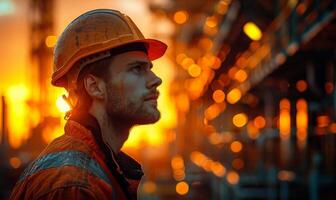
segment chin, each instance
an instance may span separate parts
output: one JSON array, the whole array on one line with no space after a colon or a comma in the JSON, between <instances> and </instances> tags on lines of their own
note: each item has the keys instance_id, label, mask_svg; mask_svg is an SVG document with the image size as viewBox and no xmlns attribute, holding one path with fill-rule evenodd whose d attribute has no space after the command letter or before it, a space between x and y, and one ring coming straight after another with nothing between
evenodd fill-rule
<instances>
[{"instance_id":1,"label":"chin","mask_svg":"<svg viewBox=\"0 0 336 200\"><path fill-rule=\"evenodd\" d=\"M161 115L159 111L154 112L156 113L147 113L147 115L143 116L142 115L139 119L138 117L137 123L138 122L137 124L141 125L142 124L151 124L156 122L160 119Z\"/></svg>"}]
</instances>

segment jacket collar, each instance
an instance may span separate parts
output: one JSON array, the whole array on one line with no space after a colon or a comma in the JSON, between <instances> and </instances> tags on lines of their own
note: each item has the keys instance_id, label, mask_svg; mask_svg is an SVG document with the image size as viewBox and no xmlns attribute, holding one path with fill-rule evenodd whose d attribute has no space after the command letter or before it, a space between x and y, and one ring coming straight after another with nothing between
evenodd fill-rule
<instances>
[{"instance_id":1,"label":"jacket collar","mask_svg":"<svg viewBox=\"0 0 336 200\"><path fill-rule=\"evenodd\" d=\"M103 141L102 139L100 127L98 122L95 117L87 113L76 113L71 116L66 126L73 121L79 123L79 127L78 125L77 128L81 128L80 126L85 129L87 134L76 134L76 137L87 143L91 148L97 152L103 152L103 157L113 161L109 163L113 164L111 167L115 168L117 171L125 176L125 178L135 180L140 180L144 174L142 170L141 165L134 159L125 153L121 151L117 154L112 153ZM64 131L67 133L68 131Z\"/></svg>"}]
</instances>

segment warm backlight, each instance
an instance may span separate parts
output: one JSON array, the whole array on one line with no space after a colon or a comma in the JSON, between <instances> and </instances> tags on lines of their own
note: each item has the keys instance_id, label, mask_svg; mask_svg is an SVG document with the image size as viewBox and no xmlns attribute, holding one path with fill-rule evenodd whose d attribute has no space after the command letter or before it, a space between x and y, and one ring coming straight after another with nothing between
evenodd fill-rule
<instances>
[{"instance_id":1,"label":"warm backlight","mask_svg":"<svg viewBox=\"0 0 336 200\"><path fill-rule=\"evenodd\" d=\"M242 143L239 141L235 141L231 143L230 148L232 152L237 153L241 151L243 147Z\"/></svg>"},{"instance_id":2,"label":"warm backlight","mask_svg":"<svg viewBox=\"0 0 336 200\"><path fill-rule=\"evenodd\" d=\"M45 43L47 47L51 48L54 47L57 41L57 37L53 35L49 36L47 36L46 40L45 38Z\"/></svg>"},{"instance_id":3,"label":"warm backlight","mask_svg":"<svg viewBox=\"0 0 336 200\"><path fill-rule=\"evenodd\" d=\"M288 99L282 99L280 102L280 114L279 125L280 135L282 139L288 139L290 136L291 123L290 110L290 103Z\"/></svg>"},{"instance_id":4,"label":"warm backlight","mask_svg":"<svg viewBox=\"0 0 336 200\"><path fill-rule=\"evenodd\" d=\"M306 100L302 99L299 99L297 102L296 106L297 110L296 118L297 132L297 139L300 141L305 141L307 137L308 121L308 108Z\"/></svg>"},{"instance_id":5,"label":"warm backlight","mask_svg":"<svg viewBox=\"0 0 336 200\"><path fill-rule=\"evenodd\" d=\"M228 171L227 178L226 176L228 183L229 183L233 185L237 184L239 181L239 177L238 173L234 172L235 171L230 171L229 173Z\"/></svg>"},{"instance_id":6,"label":"warm backlight","mask_svg":"<svg viewBox=\"0 0 336 200\"><path fill-rule=\"evenodd\" d=\"M182 181L182 182L177 183L176 188L176 192L181 195L183 195L187 194L189 190L189 186L186 182Z\"/></svg>"},{"instance_id":7,"label":"warm backlight","mask_svg":"<svg viewBox=\"0 0 336 200\"><path fill-rule=\"evenodd\" d=\"M253 122L255 127L257 127L259 129L264 128L266 124L266 121L264 117L262 116L257 116L254 120Z\"/></svg>"},{"instance_id":8,"label":"warm backlight","mask_svg":"<svg viewBox=\"0 0 336 200\"><path fill-rule=\"evenodd\" d=\"M306 82L307 81L301 80L300 80L296 83L296 87L299 92L303 92L306 91L306 90L308 86Z\"/></svg>"},{"instance_id":9,"label":"warm backlight","mask_svg":"<svg viewBox=\"0 0 336 200\"><path fill-rule=\"evenodd\" d=\"M233 89L228 93L227 98L228 103L233 104L237 103L240 99L242 95L240 90L236 88L234 89Z\"/></svg>"},{"instance_id":10,"label":"warm backlight","mask_svg":"<svg viewBox=\"0 0 336 200\"><path fill-rule=\"evenodd\" d=\"M68 103L64 100L62 96L60 96L56 101L57 108L58 108L60 112L64 113L68 112L71 108Z\"/></svg>"},{"instance_id":11,"label":"warm backlight","mask_svg":"<svg viewBox=\"0 0 336 200\"><path fill-rule=\"evenodd\" d=\"M215 90L212 96L214 101L217 103L222 103L225 99L225 93L221 90Z\"/></svg>"},{"instance_id":12,"label":"warm backlight","mask_svg":"<svg viewBox=\"0 0 336 200\"><path fill-rule=\"evenodd\" d=\"M260 40L262 36L262 33L258 26L252 22L247 22L244 26L243 28L244 32L250 39L255 40Z\"/></svg>"},{"instance_id":13,"label":"warm backlight","mask_svg":"<svg viewBox=\"0 0 336 200\"><path fill-rule=\"evenodd\" d=\"M195 64L191 64L188 68L188 72L190 76L194 77L198 77L201 73L202 71L199 65Z\"/></svg>"},{"instance_id":14,"label":"warm backlight","mask_svg":"<svg viewBox=\"0 0 336 200\"><path fill-rule=\"evenodd\" d=\"M233 124L237 127L241 127L245 126L248 120L248 119L247 115L243 113L238 113L240 114L236 114L233 118Z\"/></svg>"},{"instance_id":15,"label":"warm backlight","mask_svg":"<svg viewBox=\"0 0 336 200\"><path fill-rule=\"evenodd\" d=\"M178 24L183 24L188 20L189 16L187 12L183 10L179 11L177 11L174 15L174 21Z\"/></svg>"}]
</instances>

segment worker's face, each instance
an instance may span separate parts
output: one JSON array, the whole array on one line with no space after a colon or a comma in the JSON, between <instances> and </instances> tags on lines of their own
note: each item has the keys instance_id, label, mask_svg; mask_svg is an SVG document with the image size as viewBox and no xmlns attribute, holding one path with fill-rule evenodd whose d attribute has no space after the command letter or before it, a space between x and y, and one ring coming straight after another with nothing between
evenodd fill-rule
<instances>
[{"instance_id":1,"label":"worker's face","mask_svg":"<svg viewBox=\"0 0 336 200\"><path fill-rule=\"evenodd\" d=\"M157 88L163 81L152 72L152 64L145 53L141 51L130 51L115 56L110 63L109 69L110 77L106 84L107 99L106 104L106 109L109 116L112 120L121 120L120 123L129 123L132 125L153 123L159 120L160 116L160 113L157 108L157 99L159 95Z\"/></svg>"}]
</instances>

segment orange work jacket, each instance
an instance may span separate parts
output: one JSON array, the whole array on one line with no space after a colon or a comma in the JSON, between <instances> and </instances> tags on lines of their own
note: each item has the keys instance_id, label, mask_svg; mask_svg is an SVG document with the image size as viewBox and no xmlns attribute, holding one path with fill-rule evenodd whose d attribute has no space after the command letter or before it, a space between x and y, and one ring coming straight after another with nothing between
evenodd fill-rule
<instances>
[{"instance_id":1,"label":"orange work jacket","mask_svg":"<svg viewBox=\"0 0 336 200\"><path fill-rule=\"evenodd\" d=\"M65 199L69 200L92 199L107 200L116 199L120 200L125 199L136 199L138 185L143 174L141 168L140 164L126 154L122 152L115 156L107 157L106 153L101 149L102 145L96 142L97 132L101 129L97 128L98 124L92 116L87 120L82 120L84 123L69 119L65 127L65 134L52 142L41 154L23 173L13 190L10 198L11 200L24 199L31 200L54 199ZM96 128L96 132L92 127Z\"/></svg>"}]
</instances>

